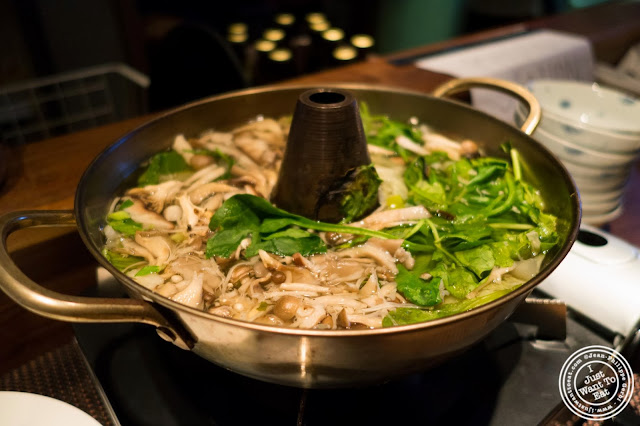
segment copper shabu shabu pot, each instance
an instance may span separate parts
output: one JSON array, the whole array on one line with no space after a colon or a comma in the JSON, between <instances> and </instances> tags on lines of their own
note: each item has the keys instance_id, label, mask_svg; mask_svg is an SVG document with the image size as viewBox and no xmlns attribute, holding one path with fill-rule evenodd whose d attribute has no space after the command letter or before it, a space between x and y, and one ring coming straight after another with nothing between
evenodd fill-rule
<instances>
[{"instance_id":1,"label":"copper shabu shabu pot","mask_svg":"<svg viewBox=\"0 0 640 426\"><path fill-rule=\"evenodd\" d=\"M213 97L173 110L127 134L104 151L88 167L77 188L74 211L25 211L6 214L0 220L3 242L0 248L0 288L21 306L46 317L73 322L141 322L154 326L161 337L214 363L244 375L270 382L301 387L336 387L381 382L396 376L424 370L462 351L482 339L508 317L533 289L555 269L568 252L576 237L580 218L579 200L574 183L557 159L529 136L540 117L540 109L534 98L524 89L511 83L481 78L453 80L438 88L432 96L401 90L363 85L339 85L366 103L373 114L385 114L396 120L406 120L413 117L443 132L474 140L490 155L505 157L499 146L508 140L520 153L524 164L523 175L540 189L550 212L558 216L565 225L559 231L562 241L555 251L547 255L538 275L514 291L490 303L460 314L423 323L365 330L308 330L284 328L223 318L174 302L143 287L112 266L101 254L103 239L101 228L113 197L119 193L126 178L136 171L141 162L170 145L177 133L196 135L208 129L226 129L249 121L260 115L275 117L292 114L297 98L310 87L265 87ZM98 299L63 295L39 286L24 275L9 258L5 240L14 230L36 226L67 226L75 224L88 249L98 261L124 285L132 298ZM441 96L480 86L507 92L528 104L531 114L520 131L463 103L445 99Z\"/></svg>"}]
</instances>

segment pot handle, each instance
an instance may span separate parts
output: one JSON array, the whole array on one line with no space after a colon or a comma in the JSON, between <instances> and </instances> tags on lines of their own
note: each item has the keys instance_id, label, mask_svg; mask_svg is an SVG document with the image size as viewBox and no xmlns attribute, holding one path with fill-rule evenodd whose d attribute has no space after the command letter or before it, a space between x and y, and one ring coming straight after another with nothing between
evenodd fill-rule
<instances>
[{"instance_id":1,"label":"pot handle","mask_svg":"<svg viewBox=\"0 0 640 426\"><path fill-rule=\"evenodd\" d=\"M437 97L443 97L465 91L477 87L496 90L514 97L527 104L529 111L528 116L521 127L522 132L530 136L537 126L541 118L542 113L540 104L531 92L521 85L508 81L486 77L471 77L469 78L458 78L450 80L439 86L431 94Z\"/></svg>"},{"instance_id":2,"label":"pot handle","mask_svg":"<svg viewBox=\"0 0 640 426\"><path fill-rule=\"evenodd\" d=\"M187 331L171 323L154 307L146 301L124 298L99 298L72 296L63 294L44 288L30 279L18 268L9 255L6 242L9 235L18 230L33 227L56 226L76 226L75 216L72 211L18 211L5 214L0 217L0 289L21 306L41 316L69 322L102 323L112 323L133 322L149 324L155 326L158 333L162 338L184 349L193 348L193 340Z\"/></svg>"}]
</instances>

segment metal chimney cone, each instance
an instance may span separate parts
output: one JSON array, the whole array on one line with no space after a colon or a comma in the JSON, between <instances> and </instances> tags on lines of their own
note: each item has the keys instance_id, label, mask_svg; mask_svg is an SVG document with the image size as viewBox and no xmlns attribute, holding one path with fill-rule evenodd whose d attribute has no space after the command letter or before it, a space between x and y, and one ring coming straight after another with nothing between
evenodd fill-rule
<instances>
[{"instance_id":1,"label":"metal chimney cone","mask_svg":"<svg viewBox=\"0 0 640 426\"><path fill-rule=\"evenodd\" d=\"M335 182L340 180L357 167L371 163L358 105L355 98L350 92L340 89L319 88L303 92L298 99L292 121L286 148L277 183L270 200L278 207L311 219L329 222L338 222L343 218L335 205L326 202L326 196Z\"/></svg>"}]
</instances>

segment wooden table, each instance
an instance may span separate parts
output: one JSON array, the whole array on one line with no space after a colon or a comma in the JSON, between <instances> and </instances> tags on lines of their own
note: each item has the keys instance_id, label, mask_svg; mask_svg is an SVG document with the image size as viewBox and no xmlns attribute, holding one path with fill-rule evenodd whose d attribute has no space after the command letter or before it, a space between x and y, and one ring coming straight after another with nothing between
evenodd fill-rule
<instances>
[{"instance_id":1,"label":"wooden table","mask_svg":"<svg viewBox=\"0 0 640 426\"><path fill-rule=\"evenodd\" d=\"M596 8L568 15L490 31L392 55L296 79L282 84L297 83L326 84L333 82L364 82L411 89L427 93L450 77L415 68L408 59L424 53L532 28L556 28L587 35L593 43L597 56L608 62L616 62L630 45L640 40L640 3L636 2ZM25 209L72 209L75 190L84 170L95 156L121 136L148 120L152 116L144 116L80 132L25 145L11 151L9 174L0 191L0 213ZM14 234L9 241L17 262L29 276L46 286L64 292L76 294L95 284L95 262L85 250L75 231L58 229L54 231L32 230ZM54 348L71 338L72 332L68 325L36 316L17 306L4 295L0 293L0 374L23 363L44 351ZM640 247L640 165L634 168L622 216L608 224L608 231ZM392 65L391 61L404 63L404 65Z\"/></svg>"}]
</instances>

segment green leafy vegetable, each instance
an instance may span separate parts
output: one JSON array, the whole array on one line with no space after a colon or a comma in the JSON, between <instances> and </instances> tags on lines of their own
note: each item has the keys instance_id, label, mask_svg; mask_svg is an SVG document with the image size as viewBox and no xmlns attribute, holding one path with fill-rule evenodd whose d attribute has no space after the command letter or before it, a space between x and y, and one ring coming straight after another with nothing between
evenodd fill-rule
<instances>
[{"instance_id":1,"label":"green leafy vegetable","mask_svg":"<svg viewBox=\"0 0 640 426\"><path fill-rule=\"evenodd\" d=\"M145 259L137 256L125 255L105 249L104 249L102 253L105 258L113 265L118 269L122 271L126 269L132 265L145 261Z\"/></svg>"},{"instance_id":2,"label":"green leafy vegetable","mask_svg":"<svg viewBox=\"0 0 640 426\"><path fill-rule=\"evenodd\" d=\"M396 139L399 136L404 136L414 141L421 141L421 132L417 129L408 124L393 120L384 115L371 115L367 103L360 102L360 113L362 120L363 126L368 143L386 148L396 152L402 158L407 161L411 158L412 154L408 151L397 144Z\"/></svg>"},{"instance_id":3,"label":"green leafy vegetable","mask_svg":"<svg viewBox=\"0 0 640 426\"><path fill-rule=\"evenodd\" d=\"M154 273L158 273L163 269L159 266L151 265L147 265L140 269L135 275L136 276L143 276L148 275Z\"/></svg>"},{"instance_id":4,"label":"green leafy vegetable","mask_svg":"<svg viewBox=\"0 0 640 426\"><path fill-rule=\"evenodd\" d=\"M396 279L398 288L409 301L422 306L433 306L438 303L437 291L441 283L452 296L464 299L493 269L510 266L517 260L529 258L548 251L559 243L557 218L549 213L543 213L544 203L538 191L523 180L519 153L508 144L504 146L512 161L492 157L452 160L444 152L408 158L403 180L409 191L407 204L424 205L434 215L409 228L395 228L384 231L405 239L404 246L415 256L420 253L429 254L431 260L418 271L401 269Z\"/></svg>"},{"instance_id":5,"label":"green leafy vegetable","mask_svg":"<svg viewBox=\"0 0 640 426\"><path fill-rule=\"evenodd\" d=\"M370 164L358 167L348 172L344 178L337 182L318 200L316 208L316 217L334 217L336 221L341 221L347 223L363 216L373 210L378 204L378 191L381 181L373 165Z\"/></svg>"},{"instance_id":6,"label":"green leafy vegetable","mask_svg":"<svg viewBox=\"0 0 640 426\"><path fill-rule=\"evenodd\" d=\"M131 199L127 199L120 204L118 210L125 210L125 209L134 205L133 201Z\"/></svg>"},{"instance_id":7,"label":"green leafy vegetable","mask_svg":"<svg viewBox=\"0 0 640 426\"><path fill-rule=\"evenodd\" d=\"M319 236L313 234L308 237L303 238L277 237L272 238L250 245L245 252L245 257L251 257L258 254L258 250L262 250L282 256L289 256L298 253L304 256L326 252L327 248L325 244Z\"/></svg>"},{"instance_id":8,"label":"green leafy vegetable","mask_svg":"<svg viewBox=\"0 0 640 426\"><path fill-rule=\"evenodd\" d=\"M155 155L149 160L149 163L145 170L138 179L138 185L143 186L160 183L161 178L170 178L179 175L192 172L192 168L188 165L182 156L178 152L171 150L172 151L162 152Z\"/></svg>"},{"instance_id":9,"label":"green leafy vegetable","mask_svg":"<svg viewBox=\"0 0 640 426\"><path fill-rule=\"evenodd\" d=\"M403 265L398 265L399 272L396 276L397 289L410 301L421 306L432 306L442 302L439 289L439 280L435 279L425 280L421 278L418 270L409 271Z\"/></svg>"},{"instance_id":10,"label":"green leafy vegetable","mask_svg":"<svg viewBox=\"0 0 640 426\"><path fill-rule=\"evenodd\" d=\"M494 256L493 251L489 245L481 245L471 249L455 252L455 257L464 265L468 268L478 277L484 277L492 270L496 263Z\"/></svg>"},{"instance_id":11,"label":"green leafy vegetable","mask_svg":"<svg viewBox=\"0 0 640 426\"><path fill-rule=\"evenodd\" d=\"M474 308L490 302L497 299L510 292L510 290L499 290L484 296L468 299L464 299L459 302L449 303L443 304L436 308L432 309L398 308L390 312L383 320L383 327L387 327L395 325L403 325L417 323L444 317L467 311Z\"/></svg>"},{"instance_id":12,"label":"green leafy vegetable","mask_svg":"<svg viewBox=\"0 0 640 426\"><path fill-rule=\"evenodd\" d=\"M255 254L260 249L282 255L291 255L298 252L303 255L326 252L326 246L318 236L314 234L305 235L300 232L306 229L371 236L383 238L394 238L394 236L383 232L343 225L315 221L285 211L274 206L268 200L248 194L237 194L224 202L211 219L209 226L211 230L216 232L207 242L206 256L229 257L237 248L243 239L251 237L252 241L245 255Z\"/></svg>"},{"instance_id":13,"label":"green leafy vegetable","mask_svg":"<svg viewBox=\"0 0 640 426\"><path fill-rule=\"evenodd\" d=\"M131 219L129 213L125 211L120 210L109 214L107 217L107 224L117 231L125 235L130 237L134 236L137 231L143 230L143 225ZM122 205L126 205L126 201L122 204Z\"/></svg>"}]
</instances>

